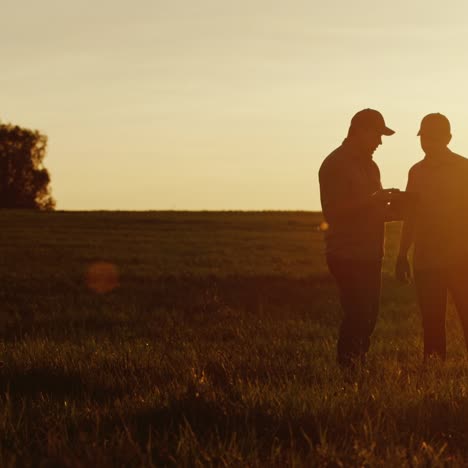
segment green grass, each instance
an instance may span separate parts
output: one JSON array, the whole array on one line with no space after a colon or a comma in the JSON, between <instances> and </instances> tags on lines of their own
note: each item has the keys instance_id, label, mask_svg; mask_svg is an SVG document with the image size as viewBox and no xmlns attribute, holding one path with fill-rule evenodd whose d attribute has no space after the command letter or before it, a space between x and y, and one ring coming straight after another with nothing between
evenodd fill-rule
<instances>
[{"instance_id":1,"label":"green grass","mask_svg":"<svg viewBox=\"0 0 468 468\"><path fill-rule=\"evenodd\" d=\"M391 278L400 226L395 223L388 226L381 316L373 340L368 369L351 378L342 375L335 364L335 343L340 314L335 288L324 263L319 213L60 213L1 212L0 301L1 305L0 356L5 365L0 371L0 466L371 466L462 466L468 458L468 374L464 345L454 310L448 316L449 357L445 365L422 366L421 326L412 288L399 285ZM87 287L86 273L90 265L101 260L113 263L120 272L120 287L107 294L96 294Z\"/></svg>"}]
</instances>

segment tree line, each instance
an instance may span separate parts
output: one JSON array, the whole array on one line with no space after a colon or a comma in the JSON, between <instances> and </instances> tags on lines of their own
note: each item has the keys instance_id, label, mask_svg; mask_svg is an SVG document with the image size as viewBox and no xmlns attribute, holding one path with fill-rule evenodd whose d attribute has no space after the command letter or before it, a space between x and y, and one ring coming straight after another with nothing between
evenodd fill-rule
<instances>
[{"instance_id":1,"label":"tree line","mask_svg":"<svg viewBox=\"0 0 468 468\"><path fill-rule=\"evenodd\" d=\"M55 206L55 201L51 194L50 175L43 163L46 154L47 142L47 136L36 130L22 128L16 125L0 123L0 208L17 208L47 210L53 210Z\"/></svg>"}]
</instances>

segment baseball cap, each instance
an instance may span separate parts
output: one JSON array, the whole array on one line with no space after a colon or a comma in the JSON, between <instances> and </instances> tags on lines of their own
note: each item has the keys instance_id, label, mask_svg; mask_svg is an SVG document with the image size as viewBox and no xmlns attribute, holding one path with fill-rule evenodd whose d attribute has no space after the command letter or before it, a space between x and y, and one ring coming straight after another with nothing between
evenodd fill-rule
<instances>
[{"instance_id":1,"label":"baseball cap","mask_svg":"<svg viewBox=\"0 0 468 468\"><path fill-rule=\"evenodd\" d=\"M419 136L423 133L427 134L446 135L451 135L451 128L450 123L447 117L439 113L433 113L427 115L422 119L419 132L418 132L417 136Z\"/></svg>"},{"instance_id":2,"label":"baseball cap","mask_svg":"<svg viewBox=\"0 0 468 468\"><path fill-rule=\"evenodd\" d=\"M367 108L356 113L352 118L350 127L352 128L373 129L382 135L390 136L394 134L395 132L386 126L384 119L381 113L376 110Z\"/></svg>"}]
</instances>

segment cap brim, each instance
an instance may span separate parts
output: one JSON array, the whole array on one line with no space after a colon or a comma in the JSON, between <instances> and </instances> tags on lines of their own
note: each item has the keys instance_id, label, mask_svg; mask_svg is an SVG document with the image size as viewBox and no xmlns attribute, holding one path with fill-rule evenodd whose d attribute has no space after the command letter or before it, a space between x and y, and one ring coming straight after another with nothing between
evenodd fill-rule
<instances>
[{"instance_id":1,"label":"cap brim","mask_svg":"<svg viewBox=\"0 0 468 468\"><path fill-rule=\"evenodd\" d=\"M383 131L382 129L382 134L386 136L390 136L396 133L394 132L396 131L394 131L387 127L384 127Z\"/></svg>"}]
</instances>

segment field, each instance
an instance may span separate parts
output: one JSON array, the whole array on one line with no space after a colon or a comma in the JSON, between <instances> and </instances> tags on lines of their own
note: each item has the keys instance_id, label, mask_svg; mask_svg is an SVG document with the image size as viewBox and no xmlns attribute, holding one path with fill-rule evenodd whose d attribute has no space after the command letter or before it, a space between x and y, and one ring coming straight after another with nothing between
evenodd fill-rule
<instances>
[{"instance_id":1,"label":"field","mask_svg":"<svg viewBox=\"0 0 468 468\"><path fill-rule=\"evenodd\" d=\"M335 343L340 314L335 288L324 264L320 213L127 213L123 212L57 213L0 212L1 278L0 375L0 466L335 466L462 466L468 458L468 373L463 340L454 311L448 315L448 361L423 367L421 326L412 288L398 284L391 278L400 227L397 223L388 224L381 314L372 344L368 369L351 377L343 376L335 364Z\"/></svg>"}]
</instances>

